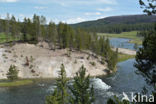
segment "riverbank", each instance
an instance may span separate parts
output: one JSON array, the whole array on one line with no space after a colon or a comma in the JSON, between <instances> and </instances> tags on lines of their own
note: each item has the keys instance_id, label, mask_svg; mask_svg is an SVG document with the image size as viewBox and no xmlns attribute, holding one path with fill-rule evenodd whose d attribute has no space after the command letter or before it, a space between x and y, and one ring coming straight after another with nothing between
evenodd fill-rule
<instances>
[{"instance_id":1,"label":"riverbank","mask_svg":"<svg viewBox=\"0 0 156 104\"><path fill-rule=\"evenodd\" d=\"M33 81L28 79L24 79L26 80L22 80L10 81L6 80L4 81L0 81L0 87L10 87L21 86L31 84L33 83Z\"/></svg>"},{"instance_id":2,"label":"riverbank","mask_svg":"<svg viewBox=\"0 0 156 104\"><path fill-rule=\"evenodd\" d=\"M136 51L128 49L122 48L112 48L113 51L117 51L115 50L118 49L118 53L120 53L128 55L134 55L135 56L136 55Z\"/></svg>"},{"instance_id":3,"label":"riverbank","mask_svg":"<svg viewBox=\"0 0 156 104\"><path fill-rule=\"evenodd\" d=\"M0 52L0 79L7 79L6 75L11 64L16 66L18 71L19 71L18 77L21 78L57 78L59 73L61 64L64 64L66 72L68 77L72 78L83 64L86 69L87 76L89 73L91 77L92 76L106 75L108 71L109 71L107 67L107 63L101 63L102 57L98 56L91 52L87 51L75 51L77 50L69 51L68 49L64 49L50 50L47 43L43 42L36 45L32 44L19 43L12 46L13 47L1 45Z\"/></svg>"},{"instance_id":4,"label":"riverbank","mask_svg":"<svg viewBox=\"0 0 156 104\"><path fill-rule=\"evenodd\" d=\"M118 56L118 63L121 62L125 61L129 59L135 58L135 55L131 55L119 53Z\"/></svg>"}]
</instances>

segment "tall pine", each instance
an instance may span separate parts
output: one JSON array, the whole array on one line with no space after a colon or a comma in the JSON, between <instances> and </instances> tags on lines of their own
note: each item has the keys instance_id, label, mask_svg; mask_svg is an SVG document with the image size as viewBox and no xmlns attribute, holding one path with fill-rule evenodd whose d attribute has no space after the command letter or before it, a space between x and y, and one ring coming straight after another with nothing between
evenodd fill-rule
<instances>
[{"instance_id":1,"label":"tall pine","mask_svg":"<svg viewBox=\"0 0 156 104\"><path fill-rule=\"evenodd\" d=\"M82 66L79 71L80 72L77 72L75 77L74 78L73 86L70 86L69 88L72 94L70 101L71 104L92 104L94 101L94 90L93 85L90 89L90 80L89 78L91 77L87 76L86 78L85 74L86 76L86 68L83 67L85 66Z\"/></svg>"}]
</instances>

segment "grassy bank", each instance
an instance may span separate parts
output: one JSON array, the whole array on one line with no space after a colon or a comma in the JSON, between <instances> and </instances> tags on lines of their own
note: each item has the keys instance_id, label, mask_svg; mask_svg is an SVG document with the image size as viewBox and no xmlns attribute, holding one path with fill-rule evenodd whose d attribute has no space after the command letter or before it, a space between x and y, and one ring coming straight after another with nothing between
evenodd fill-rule
<instances>
[{"instance_id":1,"label":"grassy bank","mask_svg":"<svg viewBox=\"0 0 156 104\"><path fill-rule=\"evenodd\" d=\"M27 85L33 83L33 81L31 80L19 80L15 81L10 81L0 82L0 87L9 87L18 86Z\"/></svg>"},{"instance_id":2,"label":"grassy bank","mask_svg":"<svg viewBox=\"0 0 156 104\"><path fill-rule=\"evenodd\" d=\"M126 61L127 60L133 58L135 58L135 55L131 55L123 54L119 53L118 58L118 62Z\"/></svg>"},{"instance_id":3,"label":"grassy bank","mask_svg":"<svg viewBox=\"0 0 156 104\"><path fill-rule=\"evenodd\" d=\"M132 31L130 32L123 32L119 34L115 34L105 33L98 33L98 35L103 36L115 38L124 38L131 39L130 43L135 43L140 45L141 43L142 45L142 38L137 36L137 31Z\"/></svg>"}]
</instances>

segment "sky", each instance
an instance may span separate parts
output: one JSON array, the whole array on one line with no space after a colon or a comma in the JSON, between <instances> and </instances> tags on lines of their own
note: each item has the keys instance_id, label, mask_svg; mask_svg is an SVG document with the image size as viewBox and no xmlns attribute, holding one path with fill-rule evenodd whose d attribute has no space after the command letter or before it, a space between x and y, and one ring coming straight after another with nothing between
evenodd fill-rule
<instances>
[{"instance_id":1,"label":"sky","mask_svg":"<svg viewBox=\"0 0 156 104\"><path fill-rule=\"evenodd\" d=\"M5 18L7 13L11 14L9 15L13 15L17 18L18 18L22 21L24 17L27 17L32 18L34 14L41 15L45 16L47 18L47 22L52 21L56 23L59 23L60 21L71 24L86 21L94 20L110 16L122 15L141 14L143 13L141 8L140 7L138 0L0 0L0 16L1 18Z\"/></svg>"}]
</instances>

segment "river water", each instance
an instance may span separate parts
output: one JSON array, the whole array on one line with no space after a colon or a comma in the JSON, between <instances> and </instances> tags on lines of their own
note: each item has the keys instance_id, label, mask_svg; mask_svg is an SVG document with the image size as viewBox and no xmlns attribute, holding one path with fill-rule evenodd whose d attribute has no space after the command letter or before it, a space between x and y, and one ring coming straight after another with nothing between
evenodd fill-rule
<instances>
[{"instance_id":1,"label":"river water","mask_svg":"<svg viewBox=\"0 0 156 104\"><path fill-rule=\"evenodd\" d=\"M128 95L132 94L130 93L132 92L136 93L144 91L149 91L146 93L151 93L153 88L148 84L146 82L144 77L142 77L141 73L140 75L136 68L133 67L133 65L135 61L134 59L130 59L128 60L117 64L117 72L112 75L106 76L105 77L93 78L91 80L91 84L93 84L95 90L95 94L96 98L95 104L106 104L107 99L114 96L115 95L122 99L123 96L123 92L124 92ZM0 88L0 104L44 104L45 100L45 96L51 93L55 87L54 82L55 84L54 80L43 80L33 84L25 86L2 88Z\"/></svg>"},{"instance_id":2,"label":"river water","mask_svg":"<svg viewBox=\"0 0 156 104\"><path fill-rule=\"evenodd\" d=\"M138 50L133 46L136 44L132 43L129 43L130 39L122 38L110 38L110 43L113 47L118 48L124 48L132 50ZM141 47L141 45L138 45L137 48Z\"/></svg>"}]
</instances>

